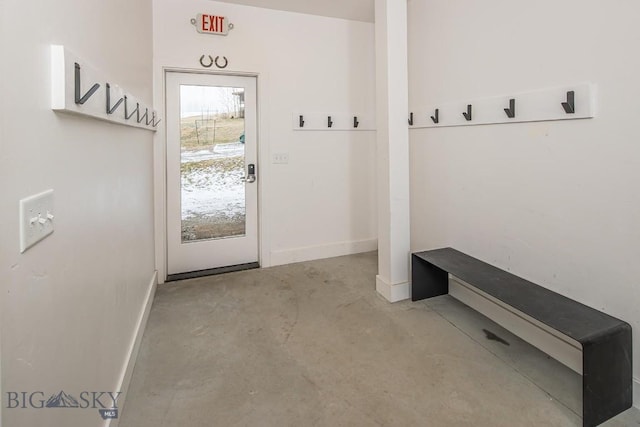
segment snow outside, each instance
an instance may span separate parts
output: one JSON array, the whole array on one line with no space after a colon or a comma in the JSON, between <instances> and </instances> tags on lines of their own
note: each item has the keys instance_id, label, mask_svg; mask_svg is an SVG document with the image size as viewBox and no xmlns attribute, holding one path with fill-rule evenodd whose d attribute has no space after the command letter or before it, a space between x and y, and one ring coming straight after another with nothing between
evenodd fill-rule
<instances>
[{"instance_id":1,"label":"snow outside","mask_svg":"<svg viewBox=\"0 0 640 427\"><path fill-rule=\"evenodd\" d=\"M244 90L239 88L200 86L181 86L181 196L182 242L238 236L245 234L245 188L241 178L244 174Z\"/></svg>"}]
</instances>

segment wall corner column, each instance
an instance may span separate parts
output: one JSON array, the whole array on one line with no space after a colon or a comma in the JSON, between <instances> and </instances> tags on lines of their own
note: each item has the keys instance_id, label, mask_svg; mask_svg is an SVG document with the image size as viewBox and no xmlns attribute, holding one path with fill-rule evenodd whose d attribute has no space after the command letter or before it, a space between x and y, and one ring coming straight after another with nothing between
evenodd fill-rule
<instances>
[{"instance_id":1,"label":"wall corner column","mask_svg":"<svg viewBox=\"0 0 640 427\"><path fill-rule=\"evenodd\" d=\"M377 190L378 202L378 274L376 278L376 290L391 302L399 301L410 297L409 274L410 245L409 162L408 97L407 9L407 0L375 0L376 93L377 152L378 174Z\"/></svg>"}]
</instances>

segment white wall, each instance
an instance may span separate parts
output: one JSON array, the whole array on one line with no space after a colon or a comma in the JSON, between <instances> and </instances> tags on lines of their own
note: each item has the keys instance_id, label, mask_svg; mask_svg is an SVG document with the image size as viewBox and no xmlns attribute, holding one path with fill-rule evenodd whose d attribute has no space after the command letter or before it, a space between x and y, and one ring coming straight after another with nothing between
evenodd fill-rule
<instances>
[{"instance_id":1,"label":"white wall","mask_svg":"<svg viewBox=\"0 0 640 427\"><path fill-rule=\"evenodd\" d=\"M375 113L374 98L375 88L373 24L201 0L155 0L154 5L154 72L156 107L163 112L163 78L164 68L204 70L199 63L200 55L226 56L230 61L226 73L258 73L259 132L261 203L263 215L261 226L262 266L272 265L376 249L375 165L375 133L370 131L350 132L292 131L292 113L299 111L318 112L332 111L343 112L360 111L373 117ZM199 12L226 16L236 26L227 37L198 34L190 22ZM163 218L161 214L156 218L158 265L164 263ZM160 172L164 166L164 135L162 131L157 136L156 168ZM164 178L160 173L157 177L156 208L159 213L164 209ZM289 152L289 165L270 164L271 153Z\"/></svg>"},{"instance_id":2,"label":"white wall","mask_svg":"<svg viewBox=\"0 0 640 427\"><path fill-rule=\"evenodd\" d=\"M6 392L11 391L43 391L47 397L62 390L77 397L80 391L114 391L118 389L139 318L154 274L153 229L152 132L84 118L54 113L50 108L50 44L64 44L132 93L151 104L152 98L152 77L151 2L120 0L101 1L69 0L27 2L15 0L4 0L0 7L0 49L2 53L0 89L0 144L0 268L2 304L2 405L6 407ZM50 188L55 190L55 232L23 254L19 253L18 200ZM96 410L5 409L2 414L6 426L98 426L104 424Z\"/></svg>"},{"instance_id":3,"label":"white wall","mask_svg":"<svg viewBox=\"0 0 640 427\"><path fill-rule=\"evenodd\" d=\"M408 100L407 3L402 1L386 0L375 0L376 87L377 126L377 194L378 216L378 274L376 278L376 290L392 303L410 297L409 276L410 228L409 179L409 135L407 126Z\"/></svg>"},{"instance_id":4,"label":"white wall","mask_svg":"<svg viewBox=\"0 0 640 427\"><path fill-rule=\"evenodd\" d=\"M411 130L411 154L412 248L418 250L451 246L631 323L636 332L640 327L640 295L638 254L640 250L640 199L637 192L640 179L640 128L637 124L637 101L640 97L640 57L635 54L640 36L637 20L640 4L630 1L610 2L569 0L562 1L515 2L492 0L482 2L409 0L410 107L526 91L583 82L594 82L599 90L597 118L589 120ZM634 377L640 378L640 343L634 333ZM635 397L637 406L640 390L636 382Z\"/></svg>"}]
</instances>

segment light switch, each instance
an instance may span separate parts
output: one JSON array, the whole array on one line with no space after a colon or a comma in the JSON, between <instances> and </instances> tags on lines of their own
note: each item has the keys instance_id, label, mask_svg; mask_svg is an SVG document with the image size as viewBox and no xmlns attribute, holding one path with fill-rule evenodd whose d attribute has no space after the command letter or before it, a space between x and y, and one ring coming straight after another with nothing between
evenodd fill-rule
<instances>
[{"instance_id":1,"label":"light switch","mask_svg":"<svg viewBox=\"0 0 640 427\"><path fill-rule=\"evenodd\" d=\"M20 200L20 249L21 253L25 252L28 248L43 239L54 231L53 191L54 190L48 190L39 194Z\"/></svg>"}]
</instances>

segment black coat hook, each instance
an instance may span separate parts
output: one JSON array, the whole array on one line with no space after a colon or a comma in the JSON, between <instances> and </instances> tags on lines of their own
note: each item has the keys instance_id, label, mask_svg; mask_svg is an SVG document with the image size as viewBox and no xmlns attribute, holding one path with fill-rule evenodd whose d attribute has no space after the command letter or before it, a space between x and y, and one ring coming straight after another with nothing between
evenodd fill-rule
<instances>
[{"instance_id":1,"label":"black coat hook","mask_svg":"<svg viewBox=\"0 0 640 427\"><path fill-rule=\"evenodd\" d=\"M145 113L141 116L139 110L139 106L138 108L137 123L142 123L143 119L147 125L149 124L148 121L148 108L145 109Z\"/></svg>"},{"instance_id":2,"label":"black coat hook","mask_svg":"<svg viewBox=\"0 0 640 427\"><path fill-rule=\"evenodd\" d=\"M329 128L331 128L333 124L332 117L330 116L328 116L328 120L327 123Z\"/></svg>"},{"instance_id":3,"label":"black coat hook","mask_svg":"<svg viewBox=\"0 0 640 427\"><path fill-rule=\"evenodd\" d=\"M303 116L304 115L300 115L299 118L299 126L300 128L304 127L304 123L305 123Z\"/></svg>"},{"instance_id":4,"label":"black coat hook","mask_svg":"<svg viewBox=\"0 0 640 427\"><path fill-rule=\"evenodd\" d=\"M408 120L408 124L411 126L413 126L413 112L411 112Z\"/></svg>"},{"instance_id":5,"label":"black coat hook","mask_svg":"<svg viewBox=\"0 0 640 427\"><path fill-rule=\"evenodd\" d=\"M567 101L566 102L562 102L562 106L564 110L567 114L574 114L575 112L575 92L573 91L568 91L566 95L567 99Z\"/></svg>"},{"instance_id":6,"label":"black coat hook","mask_svg":"<svg viewBox=\"0 0 640 427\"><path fill-rule=\"evenodd\" d=\"M439 122L439 109L435 109L435 114L434 116L430 116L432 121L436 124L440 123Z\"/></svg>"},{"instance_id":7,"label":"black coat hook","mask_svg":"<svg viewBox=\"0 0 640 427\"><path fill-rule=\"evenodd\" d=\"M354 116L353 119L353 127L356 128L358 127L359 123L357 116Z\"/></svg>"},{"instance_id":8,"label":"black coat hook","mask_svg":"<svg viewBox=\"0 0 640 427\"><path fill-rule=\"evenodd\" d=\"M109 114L113 114L116 110L122 103L124 100L124 98L120 98L115 104L112 108L111 103L111 97L110 90L111 88L109 83L106 83L106 113Z\"/></svg>"},{"instance_id":9,"label":"black coat hook","mask_svg":"<svg viewBox=\"0 0 640 427\"><path fill-rule=\"evenodd\" d=\"M145 114L146 118L145 123L147 126L152 125L155 118L155 112L153 112L151 117L148 116L148 108Z\"/></svg>"},{"instance_id":10,"label":"black coat hook","mask_svg":"<svg viewBox=\"0 0 640 427\"><path fill-rule=\"evenodd\" d=\"M200 58L200 62L203 67L208 68L212 67L214 60L212 56L211 55L207 55L209 59L209 63L207 64L205 64L204 59L205 59L205 55L202 55Z\"/></svg>"},{"instance_id":11,"label":"black coat hook","mask_svg":"<svg viewBox=\"0 0 640 427\"><path fill-rule=\"evenodd\" d=\"M514 118L515 116L515 98L514 100L513 98L509 100L509 108L504 108L504 111L509 118Z\"/></svg>"},{"instance_id":12,"label":"black coat hook","mask_svg":"<svg viewBox=\"0 0 640 427\"><path fill-rule=\"evenodd\" d=\"M128 99L126 95L124 97L124 103L125 119L128 120L134 115L134 114L139 113L139 103L136 103L136 107L129 115L128 106Z\"/></svg>"},{"instance_id":13,"label":"black coat hook","mask_svg":"<svg viewBox=\"0 0 640 427\"><path fill-rule=\"evenodd\" d=\"M156 122L156 113L154 110L152 117L151 123L153 127L157 127L158 125L161 121L161 119L158 119Z\"/></svg>"},{"instance_id":14,"label":"black coat hook","mask_svg":"<svg viewBox=\"0 0 640 427\"><path fill-rule=\"evenodd\" d=\"M100 84L96 83L90 88L88 92L81 96L81 77L80 72L81 68L79 64L75 62L75 103L81 105L85 103L99 88Z\"/></svg>"},{"instance_id":15,"label":"black coat hook","mask_svg":"<svg viewBox=\"0 0 640 427\"><path fill-rule=\"evenodd\" d=\"M462 113L465 118L467 121L471 121L472 119L472 106L473 105L469 104L467 106L467 111Z\"/></svg>"},{"instance_id":16,"label":"black coat hook","mask_svg":"<svg viewBox=\"0 0 640 427\"><path fill-rule=\"evenodd\" d=\"M223 69L227 67L228 63L228 59L224 56L223 55L224 62L225 60L224 65L220 65L218 62L219 58L219 56L216 56L215 61L214 61L217 67Z\"/></svg>"}]
</instances>

